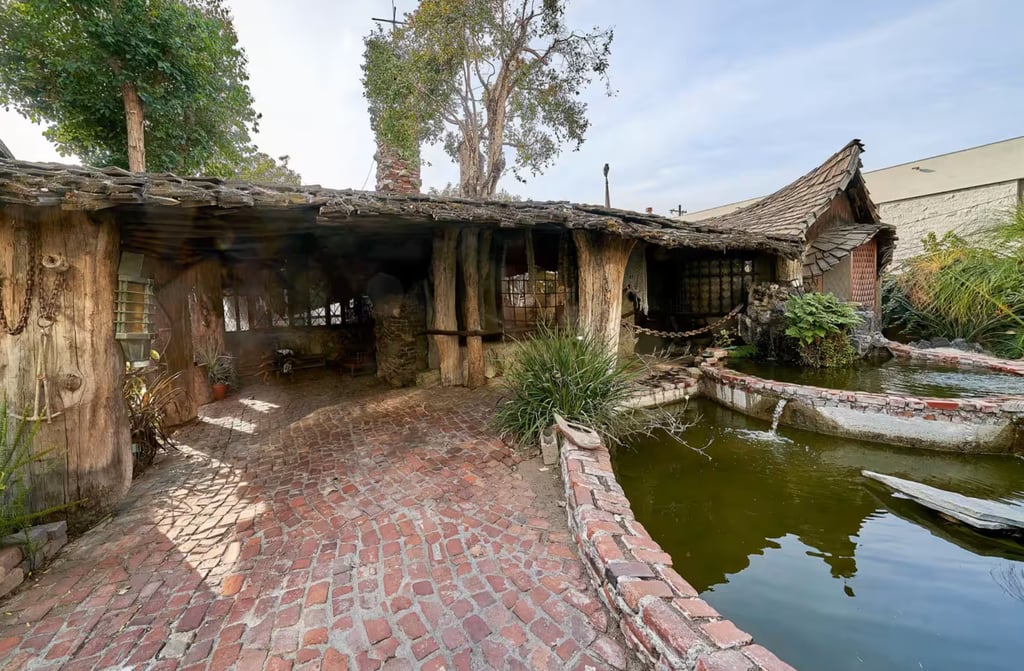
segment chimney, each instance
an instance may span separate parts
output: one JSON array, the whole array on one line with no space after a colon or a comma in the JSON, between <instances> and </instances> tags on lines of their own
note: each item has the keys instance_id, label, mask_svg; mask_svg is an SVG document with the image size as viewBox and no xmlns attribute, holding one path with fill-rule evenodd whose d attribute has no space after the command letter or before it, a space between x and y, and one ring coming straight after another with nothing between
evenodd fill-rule
<instances>
[{"instance_id":1,"label":"chimney","mask_svg":"<svg viewBox=\"0 0 1024 671\"><path fill-rule=\"evenodd\" d=\"M376 163L376 192L382 192L416 194L420 193L421 185L419 151L413 160L406 160L399 156L397 151L385 146L378 142L377 149L373 157Z\"/></svg>"},{"instance_id":2,"label":"chimney","mask_svg":"<svg viewBox=\"0 0 1024 671\"><path fill-rule=\"evenodd\" d=\"M646 207L644 211L648 214L653 214L653 207Z\"/></svg>"}]
</instances>

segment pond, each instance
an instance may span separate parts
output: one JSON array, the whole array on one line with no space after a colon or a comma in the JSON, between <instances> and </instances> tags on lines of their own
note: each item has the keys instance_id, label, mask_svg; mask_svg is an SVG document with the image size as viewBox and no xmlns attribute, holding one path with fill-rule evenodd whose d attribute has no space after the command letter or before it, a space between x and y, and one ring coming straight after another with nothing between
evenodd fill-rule
<instances>
[{"instance_id":1,"label":"pond","mask_svg":"<svg viewBox=\"0 0 1024 671\"><path fill-rule=\"evenodd\" d=\"M985 535L947 521L909 501L893 498L882 486L860 476L862 468L899 476L971 495L1009 501L1024 500L1024 460L1014 457L955 455L885 447L782 428L777 438L766 441L767 424L704 401L692 402L687 412L700 417L685 436L690 445L701 447L712 440L704 456L668 437L647 439L616 451L612 462L636 516L673 559L677 570L717 609L782 658L803 671L881 671L926 670L1018 671L1024 659L1024 544L1013 538Z\"/></svg>"},{"instance_id":2,"label":"pond","mask_svg":"<svg viewBox=\"0 0 1024 671\"><path fill-rule=\"evenodd\" d=\"M944 398L974 398L996 396L1024 396L1024 377L977 368L964 368L899 358L894 358L881 363L859 361L849 366L830 369L819 369L775 363L738 359L727 361L727 367L738 372L776 381L844 390Z\"/></svg>"}]
</instances>

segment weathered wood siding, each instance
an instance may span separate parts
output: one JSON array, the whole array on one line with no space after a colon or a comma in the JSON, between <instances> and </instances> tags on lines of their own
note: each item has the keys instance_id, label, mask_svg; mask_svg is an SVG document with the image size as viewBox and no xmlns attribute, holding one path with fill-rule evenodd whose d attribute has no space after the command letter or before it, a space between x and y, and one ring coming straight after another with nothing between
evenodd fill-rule
<instances>
[{"instance_id":1,"label":"weathered wood siding","mask_svg":"<svg viewBox=\"0 0 1024 671\"><path fill-rule=\"evenodd\" d=\"M73 523L84 524L106 512L124 496L131 482L132 462L128 424L122 393L124 358L114 336L114 299L120 250L118 226L104 216L46 208L7 206L0 209L0 276L4 277L2 300L10 322L16 321L21 312L27 270L40 259L29 259L30 235L38 241L39 254L62 254L70 266L51 333L52 343L45 367L47 376L53 383L50 399L53 410L62 414L41 425L34 444L36 450L55 448L56 459L33 473L32 502L37 508L78 499L84 501L74 514ZM31 412L37 381L36 366L44 337L38 321L39 300L35 298L26 330L19 335L0 334L0 390L8 399L13 411ZM48 298L54 275L44 271L40 289Z\"/></svg>"}]
</instances>

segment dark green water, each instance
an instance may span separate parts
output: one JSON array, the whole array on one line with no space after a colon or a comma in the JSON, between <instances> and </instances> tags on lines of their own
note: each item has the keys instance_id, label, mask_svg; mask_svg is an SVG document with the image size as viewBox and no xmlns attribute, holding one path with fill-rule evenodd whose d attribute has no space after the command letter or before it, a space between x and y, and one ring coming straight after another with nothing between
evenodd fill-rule
<instances>
[{"instance_id":1,"label":"dark green water","mask_svg":"<svg viewBox=\"0 0 1024 671\"><path fill-rule=\"evenodd\" d=\"M836 389L940 398L975 398L993 396L1024 396L1024 376L1006 374L980 369L961 368L894 358L882 363L859 362L847 367L832 369L819 369L748 360L730 360L727 365L736 371L772 380Z\"/></svg>"},{"instance_id":2,"label":"dark green water","mask_svg":"<svg viewBox=\"0 0 1024 671\"><path fill-rule=\"evenodd\" d=\"M766 423L734 413L707 401L692 403L689 411L703 415L686 437L690 444L702 446L712 439L706 458L668 438L647 440L613 455L617 474L637 517L674 560L676 568L713 606L797 669L836 671L1020 671L1024 666L1024 542L985 535L946 521L909 501L893 498L884 487L859 475L862 468L908 478L970 495L1006 500L1024 500L1024 460L1014 457L973 457L877 446L784 428L779 432L788 442L759 442L753 432L767 431Z\"/></svg>"}]
</instances>

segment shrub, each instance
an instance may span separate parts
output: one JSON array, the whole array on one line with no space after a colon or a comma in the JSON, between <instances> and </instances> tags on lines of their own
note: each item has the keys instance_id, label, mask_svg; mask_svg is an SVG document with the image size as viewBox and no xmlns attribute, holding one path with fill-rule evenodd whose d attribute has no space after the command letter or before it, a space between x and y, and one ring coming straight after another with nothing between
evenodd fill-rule
<instances>
[{"instance_id":1,"label":"shrub","mask_svg":"<svg viewBox=\"0 0 1024 671\"><path fill-rule=\"evenodd\" d=\"M158 451L167 449L172 443L166 431L165 420L168 410L179 402L184 395L184 391L175 384L180 373L170 374L166 372L160 372L155 375L144 368L140 371L131 371L126 377L123 389L123 394L128 413L134 457L136 475L151 464Z\"/></svg>"},{"instance_id":2,"label":"shrub","mask_svg":"<svg viewBox=\"0 0 1024 671\"><path fill-rule=\"evenodd\" d=\"M609 351L601 340L577 328L544 328L533 337L518 344L503 378L512 396L500 405L496 417L497 430L521 444L537 444L542 431L553 424L555 413L594 429L607 439L616 442L630 431L631 413L622 410L622 405L631 393L631 385L639 373L634 366L619 362L615 353Z\"/></svg>"},{"instance_id":3,"label":"shrub","mask_svg":"<svg viewBox=\"0 0 1024 671\"><path fill-rule=\"evenodd\" d=\"M883 312L887 325L897 327L908 337L929 339L941 336L951 340L959 338L978 343L999 356L1017 358L1024 356L1024 265L1024 207L969 242L951 232L938 239L932 232L923 239L924 252L906 262L901 274L892 278L884 285Z\"/></svg>"},{"instance_id":4,"label":"shrub","mask_svg":"<svg viewBox=\"0 0 1024 671\"><path fill-rule=\"evenodd\" d=\"M851 306L843 302L833 294L814 292L790 296L785 309L786 335L796 340L796 347L801 363L816 367L833 367L847 364L853 361L855 354L849 340L849 330L862 321Z\"/></svg>"}]
</instances>

